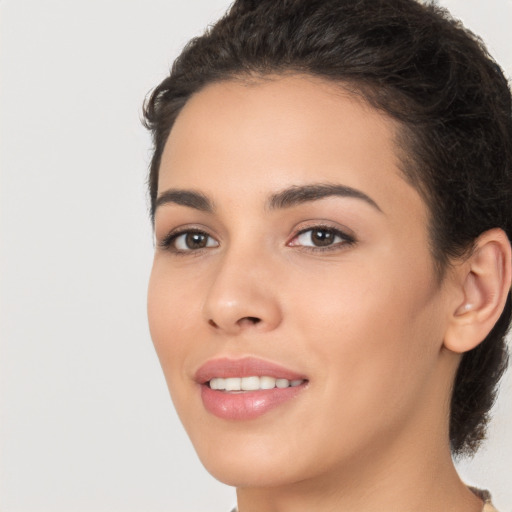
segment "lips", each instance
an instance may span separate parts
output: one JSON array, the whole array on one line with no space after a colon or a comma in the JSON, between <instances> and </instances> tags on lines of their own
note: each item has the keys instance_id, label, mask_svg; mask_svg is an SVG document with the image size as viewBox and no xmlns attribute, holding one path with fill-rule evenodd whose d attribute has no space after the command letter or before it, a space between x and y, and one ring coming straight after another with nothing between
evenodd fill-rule
<instances>
[{"instance_id":1,"label":"lips","mask_svg":"<svg viewBox=\"0 0 512 512\"><path fill-rule=\"evenodd\" d=\"M254 419L294 398L305 389L308 382L306 376L284 367L264 360L249 357L240 359L222 358L208 361L198 369L195 375L195 380L201 385L201 396L204 407L210 413L222 419L240 421Z\"/></svg>"},{"instance_id":2,"label":"lips","mask_svg":"<svg viewBox=\"0 0 512 512\"><path fill-rule=\"evenodd\" d=\"M201 384L203 384L217 377L223 378L260 376L267 376L279 379L286 379L290 381L294 380L305 379L305 375L293 371L277 364L256 358L250 357L238 359L221 358L208 361L198 369L195 375L195 380Z\"/></svg>"}]
</instances>

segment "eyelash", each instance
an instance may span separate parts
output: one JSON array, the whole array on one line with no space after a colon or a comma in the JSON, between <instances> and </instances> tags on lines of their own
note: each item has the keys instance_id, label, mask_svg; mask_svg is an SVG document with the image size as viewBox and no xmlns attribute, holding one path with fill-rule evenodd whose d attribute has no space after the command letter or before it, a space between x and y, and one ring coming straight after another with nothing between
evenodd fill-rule
<instances>
[{"instance_id":1,"label":"eyelash","mask_svg":"<svg viewBox=\"0 0 512 512\"><path fill-rule=\"evenodd\" d=\"M195 249L182 250L175 247L175 243L177 239L181 236L186 235L201 235L206 237L210 239L214 238L205 231L199 229L189 228L185 228L177 231L172 231L158 244L162 249L167 250L176 255L196 255L202 252L206 249L208 249L211 247L207 247Z\"/></svg>"},{"instance_id":2,"label":"eyelash","mask_svg":"<svg viewBox=\"0 0 512 512\"><path fill-rule=\"evenodd\" d=\"M297 247L304 251L315 252L322 252L339 250L341 246L351 246L356 243L356 239L352 236L345 233L340 230L327 225L313 225L299 231L286 245L290 247ZM195 249L182 250L175 247L175 242L180 236L187 235L201 235L213 240L215 239L205 231L191 228L185 228L180 230L171 232L158 244L162 249L167 250L176 255L197 255L208 249L218 247L219 243L216 241L216 246L208 246ZM296 244L291 243L308 232L315 232L313 231L329 233L335 239L340 237L341 241L325 246L311 246Z\"/></svg>"},{"instance_id":3,"label":"eyelash","mask_svg":"<svg viewBox=\"0 0 512 512\"><path fill-rule=\"evenodd\" d=\"M308 227L301 230L293 237L291 241L287 243L288 246L297 247L303 250L315 253L340 250L341 247L351 246L356 243L356 239L352 236L334 227L327 225L316 224ZM291 243L310 231L312 236L314 231L319 232L325 232L330 234L334 239L338 238L342 240L325 246L310 246L295 244Z\"/></svg>"}]
</instances>

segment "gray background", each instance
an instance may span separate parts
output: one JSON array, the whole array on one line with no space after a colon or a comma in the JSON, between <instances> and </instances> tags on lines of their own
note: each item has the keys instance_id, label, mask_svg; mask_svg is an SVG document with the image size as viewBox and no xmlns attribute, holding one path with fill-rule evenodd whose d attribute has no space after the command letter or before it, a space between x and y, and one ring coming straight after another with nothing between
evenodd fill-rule
<instances>
[{"instance_id":1,"label":"gray background","mask_svg":"<svg viewBox=\"0 0 512 512\"><path fill-rule=\"evenodd\" d=\"M225 0L0 0L0 173L0 508L1 512L198 511L225 512L236 502L233 490L215 481L201 467L173 411L146 326L145 295L152 254L152 233L147 217L145 175L149 157L149 139L139 122L142 98L165 76L170 62L187 40L217 18L230 3ZM501 512L512 512L512 382L509 375L503 386L490 433L491 440L474 460L460 465L465 481L491 489ZM484 38L500 63L512 76L512 46L509 30L512 20L512 0L446 0L441 2Z\"/></svg>"}]
</instances>

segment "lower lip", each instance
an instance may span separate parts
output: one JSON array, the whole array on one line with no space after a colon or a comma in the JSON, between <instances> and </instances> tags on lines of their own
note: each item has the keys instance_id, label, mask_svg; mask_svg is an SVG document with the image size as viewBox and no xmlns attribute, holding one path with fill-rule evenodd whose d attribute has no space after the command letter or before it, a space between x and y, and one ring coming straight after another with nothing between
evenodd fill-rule
<instances>
[{"instance_id":1,"label":"lower lip","mask_svg":"<svg viewBox=\"0 0 512 512\"><path fill-rule=\"evenodd\" d=\"M254 419L283 404L296 397L305 387L305 383L298 386L283 388L275 388L268 390L262 390L242 392L228 392L213 390L206 384L201 385L201 396L204 406L208 412L220 418L228 420L236 420L240 421Z\"/></svg>"}]
</instances>

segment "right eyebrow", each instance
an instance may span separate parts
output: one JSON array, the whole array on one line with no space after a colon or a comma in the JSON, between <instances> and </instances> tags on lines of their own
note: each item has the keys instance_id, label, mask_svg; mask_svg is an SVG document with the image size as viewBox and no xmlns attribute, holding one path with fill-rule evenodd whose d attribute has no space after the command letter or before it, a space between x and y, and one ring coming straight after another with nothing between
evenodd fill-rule
<instances>
[{"instance_id":1,"label":"right eyebrow","mask_svg":"<svg viewBox=\"0 0 512 512\"><path fill-rule=\"evenodd\" d=\"M174 189L169 189L160 194L156 200L153 212L153 218L158 207L170 203L188 207L201 211L213 214L214 208L213 202L208 197L201 193L192 190Z\"/></svg>"},{"instance_id":2,"label":"right eyebrow","mask_svg":"<svg viewBox=\"0 0 512 512\"><path fill-rule=\"evenodd\" d=\"M300 186L293 186L283 190L271 196L268 205L271 209L277 209L288 208L305 203L320 200L327 197L334 196L355 198L366 202L381 213L383 213L381 209L373 199L360 190L344 185L325 183L317 183Z\"/></svg>"}]
</instances>

